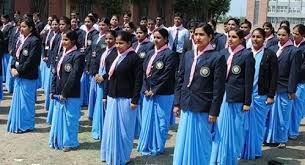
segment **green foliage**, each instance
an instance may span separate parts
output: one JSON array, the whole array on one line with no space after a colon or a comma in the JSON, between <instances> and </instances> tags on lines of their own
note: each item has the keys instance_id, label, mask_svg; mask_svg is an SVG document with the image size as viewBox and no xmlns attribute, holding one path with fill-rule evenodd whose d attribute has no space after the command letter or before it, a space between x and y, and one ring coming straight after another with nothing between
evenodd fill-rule
<instances>
[{"instance_id":1,"label":"green foliage","mask_svg":"<svg viewBox=\"0 0 305 165\"><path fill-rule=\"evenodd\" d=\"M209 1L209 15L210 13L209 17L212 18L216 18L216 20L219 16L224 15L228 12L230 8L230 4L231 0L213 0Z\"/></svg>"},{"instance_id":2,"label":"green foliage","mask_svg":"<svg viewBox=\"0 0 305 165\"><path fill-rule=\"evenodd\" d=\"M175 12L179 12L183 13L186 17L188 19L195 18L193 19L200 20L206 20L214 18L216 19L220 16L223 15L229 11L230 3L231 0L191 0L187 1L183 0L174 0L174 8Z\"/></svg>"}]
</instances>

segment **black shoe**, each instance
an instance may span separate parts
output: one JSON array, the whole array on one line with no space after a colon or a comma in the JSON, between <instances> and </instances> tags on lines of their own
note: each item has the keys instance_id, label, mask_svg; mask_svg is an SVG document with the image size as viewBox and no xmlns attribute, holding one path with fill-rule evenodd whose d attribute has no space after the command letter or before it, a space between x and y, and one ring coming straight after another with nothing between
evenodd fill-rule
<instances>
[{"instance_id":1,"label":"black shoe","mask_svg":"<svg viewBox=\"0 0 305 165\"><path fill-rule=\"evenodd\" d=\"M68 152L73 150L77 150L79 148L77 147L73 147L75 148L71 147L64 147L63 152Z\"/></svg>"},{"instance_id":2,"label":"black shoe","mask_svg":"<svg viewBox=\"0 0 305 165\"><path fill-rule=\"evenodd\" d=\"M275 160L270 160L269 162L268 160L268 165L283 165L285 164Z\"/></svg>"},{"instance_id":3,"label":"black shoe","mask_svg":"<svg viewBox=\"0 0 305 165\"><path fill-rule=\"evenodd\" d=\"M297 140L298 138L298 136L289 136L288 139L293 140Z\"/></svg>"}]
</instances>

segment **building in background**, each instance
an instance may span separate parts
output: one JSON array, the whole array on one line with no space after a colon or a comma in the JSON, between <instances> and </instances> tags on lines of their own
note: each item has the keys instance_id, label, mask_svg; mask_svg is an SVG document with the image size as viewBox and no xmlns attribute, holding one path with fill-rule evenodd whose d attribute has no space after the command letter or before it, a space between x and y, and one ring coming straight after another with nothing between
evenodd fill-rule
<instances>
[{"instance_id":1,"label":"building in background","mask_svg":"<svg viewBox=\"0 0 305 165\"><path fill-rule=\"evenodd\" d=\"M14 1L10 0L0 0L0 13L6 13L4 14L12 13L13 11Z\"/></svg>"},{"instance_id":2,"label":"building in background","mask_svg":"<svg viewBox=\"0 0 305 165\"><path fill-rule=\"evenodd\" d=\"M305 0L248 0L247 3L247 14L246 18L250 21L253 22L254 26L262 26L263 23L267 21L271 22L274 26L278 27L280 22L283 20L287 20L290 22L292 26L296 24L303 23L304 25L305 21Z\"/></svg>"},{"instance_id":3,"label":"building in background","mask_svg":"<svg viewBox=\"0 0 305 165\"><path fill-rule=\"evenodd\" d=\"M79 13L81 20L90 12L94 12L101 16L113 14L113 11L119 8L121 12L126 11L130 11L132 14L132 21L138 22L141 16L146 16L154 18L159 15L163 16L167 24L171 25L173 17L173 7L172 9L173 0L160 0L134 1L137 3L130 3L130 0L114 0L110 1L112 6L115 2L117 6L115 9L108 5L103 6L102 3L95 0L0 0L0 14L9 14L13 15L14 11L19 11L23 14L37 11L41 13L43 20L46 20L47 16L51 15L64 16L62 15L70 16L70 11L75 11Z\"/></svg>"}]
</instances>

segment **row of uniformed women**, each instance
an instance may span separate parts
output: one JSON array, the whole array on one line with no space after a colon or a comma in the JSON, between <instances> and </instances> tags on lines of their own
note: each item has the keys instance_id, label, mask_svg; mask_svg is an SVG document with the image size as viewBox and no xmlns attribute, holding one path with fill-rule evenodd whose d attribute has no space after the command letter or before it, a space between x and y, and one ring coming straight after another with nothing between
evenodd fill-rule
<instances>
[{"instance_id":1,"label":"row of uniformed women","mask_svg":"<svg viewBox=\"0 0 305 165\"><path fill-rule=\"evenodd\" d=\"M292 101L295 97L298 82L303 82L299 75L301 69L302 53L298 47L303 44L304 25L297 25L294 29L294 33L295 47L290 39L290 30L286 27L280 27L278 33L278 44L269 48L265 48L266 34L264 30L260 28L254 30L251 35L252 49L245 49L244 45L244 32L235 29L229 30L228 37L228 48L216 53L227 60L227 72L223 71L215 75L215 72L222 68L216 65L211 66L213 58L217 59L217 55L209 58L209 51L209 40L211 40L211 33L208 27L196 28L194 37L197 48L184 54L184 61L181 63L179 79L175 95L175 106L174 110L178 115L182 108L182 114L178 131L174 159L174 164L237 164L239 157L246 159L254 159L262 155L261 146L264 141L267 143L277 143L279 148L283 148L288 140L288 130L291 129L290 119L294 113L298 113L295 123L298 129L304 108L303 100L298 102L299 106L294 106L292 110ZM217 100L224 90L225 85L225 94L222 104ZM302 99L302 84L298 84L298 88L300 100ZM213 125L219 112L219 108L215 110L215 105L221 106L219 117L216 124ZM217 83L217 88L213 88L209 85L216 85L211 82ZM207 106L202 106L203 102L208 102ZM221 73L226 73L221 80ZM199 44L205 40L205 44ZM206 86L205 81L210 82ZM221 64L219 60L216 64ZM209 112L207 113L197 113L199 112ZM200 125L203 121L207 122Z\"/></svg>"},{"instance_id":2,"label":"row of uniformed women","mask_svg":"<svg viewBox=\"0 0 305 165\"><path fill-rule=\"evenodd\" d=\"M277 81L274 75L269 74L270 83L273 85L272 91L275 91L275 98L274 100L271 94L271 90L267 95L266 105L274 102L273 106L267 106L262 102L264 101L258 102L259 98L255 93L255 89L254 87L253 100L253 107L248 115L249 119L251 118L251 123L249 123L249 128L246 134L246 140L243 152L242 153L242 158L251 160L262 156L261 146L264 141L268 145L277 146L280 148L285 148L288 138L295 140L299 134L299 128L302 117L303 118L305 110L304 97L304 87L303 89L304 78L302 75L304 68L303 63L305 26L301 24L295 26L292 33L293 39L290 36L290 29L286 26L280 27L277 33L278 37L274 37L272 31L274 31L270 23L266 22L263 26L266 32L265 46L275 53L278 59L278 74ZM263 57L262 61L270 59ZM265 54L271 54L267 50ZM259 74L261 80L263 75ZM275 80L278 83L274 86ZM274 66L273 69L277 69Z\"/></svg>"},{"instance_id":3,"label":"row of uniformed women","mask_svg":"<svg viewBox=\"0 0 305 165\"><path fill-rule=\"evenodd\" d=\"M102 144L102 158L111 163L114 161L125 163L129 161L129 157L132 147L133 142L136 118L136 111L130 111L136 108L140 97L140 91L142 87L142 64L144 60L145 76L145 84L142 89L145 95L143 102L143 107L150 109L149 113L143 115L145 119L141 120L151 119L151 122L141 124L146 129L141 129L140 137L141 147L139 145L139 151L144 154L158 154L163 152L167 135L169 124L169 119L172 106L169 102L173 102L174 82L174 73L178 63L177 59L167 47L168 37L168 32L164 29L160 29L155 32L155 51L148 52L153 46L150 42L146 40L147 29L143 27L137 28L138 44L134 44L139 55L137 55L131 46L131 34L127 32L120 32L117 37L114 32L108 32L101 30L101 33L105 33L105 39L107 46L102 55L99 65L100 75L95 75L96 81L102 83L105 79L105 92L101 91L100 95L107 99L107 108L104 127L102 135L103 139ZM63 149L67 151L78 147L79 143L77 137L80 113L81 100L79 99L80 93L82 67L84 63L80 51L87 52L81 48L77 49L77 33L61 29L61 34L54 37L47 36L46 46L51 53L45 55L43 59L50 60L52 75L52 79L50 95L53 101L53 106L50 110L52 118L49 144L51 148ZM34 129L34 107L28 107L31 116L27 117L19 115L23 105L34 105L35 95L34 89L24 89L24 85L15 89L24 92L32 93L32 99L28 98L31 103L19 103L26 98L18 98L16 93L14 93L13 103L20 101L11 107L10 115L8 125L8 131L13 132L23 132ZM27 25L26 22L22 22L21 31L25 38L22 43L27 44L31 47L26 49L22 46L17 48L16 58L12 64L12 73L16 80L16 84L18 84L20 76L14 67L19 69L20 65L24 65L22 60L27 58L22 58L19 60L18 52L22 52L22 56L29 57L35 56L37 61L38 56L27 49L32 49L33 44L28 43L27 37L33 37L30 34L23 32L23 25L31 34L35 31L31 26L31 24ZM19 123L31 119L29 128L22 128L23 124L18 125ZM52 30L56 30L58 20L52 21ZM101 130L101 119L103 115L99 115L97 121ZM117 51L113 48L115 36L116 37L116 47ZM19 118L12 121L12 113ZM60 21L60 25L69 24L64 21ZM35 43L35 47L39 47L40 43ZM30 68L26 68L26 73L30 72ZM107 21L100 21L107 25ZM57 40L59 44L53 45ZM118 128L113 129L113 125ZM15 123L17 126L12 128ZM26 85L34 88L33 83L32 86ZM110 50L114 50L112 54Z\"/></svg>"},{"instance_id":4,"label":"row of uniformed women","mask_svg":"<svg viewBox=\"0 0 305 165\"><path fill-rule=\"evenodd\" d=\"M146 38L147 30L141 26L136 30L136 35L138 39L138 43L134 45L136 50L133 49L131 44L132 40L132 35L127 32L120 32L116 39L116 48L118 51L117 57L107 56L105 63L107 72L109 67L108 76L108 80L105 85L105 90L107 98L107 102L104 126L103 129L101 151L101 158L109 164L125 164L130 161L130 156L132 149L135 132L135 128L137 113L135 109L142 109L141 127L139 138L139 142L138 151L144 155L156 155L164 152L165 144L169 127L169 122L172 106L174 89L173 85L175 81L175 69L178 63L177 58L171 50L167 46L169 34L166 29L158 29L154 32L155 48L149 52L145 52L153 46ZM140 105L141 94L143 94L142 107L136 107Z\"/></svg>"},{"instance_id":5,"label":"row of uniformed women","mask_svg":"<svg viewBox=\"0 0 305 165\"><path fill-rule=\"evenodd\" d=\"M212 158L211 163L228 164L235 164L242 151L246 134L250 140L245 143L249 150L254 149L249 144L254 140L250 138L251 128L259 125L258 137L254 138L256 149L259 153L263 137L263 125L268 109L267 104L272 104L275 95L275 103L268 119L269 123L267 142L280 143L287 143L291 102L288 98L294 98L298 77L299 58L298 53L291 43L289 37L290 32L288 28L282 26L278 31L279 45L271 47L271 51L263 48L265 35L261 29L254 30L252 37L253 50L246 50L243 45L244 32L230 29L228 37L228 48L216 53L210 43L213 33L211 26L201 25L195 31L194 37L196 45L195 50L185 53L181 63L175 98L175 113L182 109L182 117L178 132L174 160L174 164L188 161L209 162L213 140ZM130 110L136 108L141 97L140 90L143 95L141 128L138 151L143 154L154 155L163 153L169 124L169 119L173 97L174 72L177 65L177 58L167 46L168 36L167 29L157 29L154 34L155 42L155 50L149 51L143 47L150 47L145 40L145 29L139 27L137 31L138 43L135 47L138 54L131 48L132 34L125 32L120 32L117 37L114 32L101 31L100 36L105 38L106 46L102 54L96 52L91 54L88 60L101 56L94 64L98 64L98 74L92 75L99 86L96 92L99 97L107 100L105 123L102 127L103 109L98 112L97 118L98 138L103 137L101 157L109 164L125 163L129 161L132 147L137 112ZM54 101L52 124L49 146L67 151L79 146L77 136L81 102L79 98L81 93L80 85L81 73L85 60L80 51L86 52L85 48L78 46L79 35L75 32L62 30L57 50L58 54L53 61L51 96ZM34 129L34 110L36 83L40 53L38 49L40 42L36 35L31 20L24 20L21 24L21 34L25 37L17 44L16 55L12 61L12 74L16 79L13 101L8 120L8 132L24 132ZM241 112L256 108L260 105L267 110L259 118L260 112L246 113ZM258 124L254 125L249 124L245 118L257 119ZM278 67L283 69L278 70L278 80L276 80L277 62L276 57L278 57ZM103 103L99 100L94 107L104 107ZM142 62L144 67L144 81L142 87ZM302 39L295 39L296 44L303 45ZM100 27L107 25L107 21L102 19ZM212 125L216 120L220 110L220 116L216 125ZM246 147L244 147L243 157L247 155ZM298 32L302 34L302 28L297 27ZM227 72L224 64L227 59ZM205 147L197 147L201 143ZM86 40L87 44L93 40ZM225 91L225 98L221 100ZM204 144L201 139L206 139ZM59 24L64 25L65 21ZM116 48L113 47L116 42Z\"/></svg>"},{"instance_id":6,"label":"row of uniformed women","mask_svg":"<svg viewBox=\"0 0 305 165\"><path fill-rule=\"evenodd\" d=\"M291 104L299 80L298 75L301 64L301 52L291 45L289 28L281 27L278 32L278 45L273 46L269 49L265 49L265 41L266 35L264 29L257 29L252 32L251 39L252 46L250 50L244 48L244 32L232 29L228 35L228 48L218 52L213 51L213 46L209 44L212 38L213 32L209 26L201 25L195 31L194 37L196 46L194 51L185 53L180 66L179 79L177 85L175 101L175 112L179 114L182 108L182 116L178 132L173 164L237 164L238 158L253 159L261 156L261 146L264 140L268 143L279 143L278 148L284 147L288 139L288 131L290 123L291 110L287 104ZM150 90L145 89L146 83L150 76L146 72L143 83L144 91L142 122L142 133L147 129L145 125L153 120L145 120L146 115L150 117L154 116L153 108L147 108L154 99L148 100L147 96L151 96ZM162 153L162 148L158 149L155 145L150 146L144 143L144 148L141 142L144 138L154 141L154 135L150 136L140 134L138 150L143 154L153 155ZM303 33L302 26L297 25L294 34ZM219 112L221 108L218 122L214 125L208 123L214 123ZM300 45L304 42L300 38L294 41ZM155 108L162 107L162 100L157 104ZM223 64L227 59L227 72ZM157 124L161 133L162 140L162 126ZM264 124L267 120L268 126L267 132ZM149 55L144 62L144 72L146 62L150 57ZM163 66L156 62L156 68ZM223 91L225 91L225 96L222 102ZM209 112L207 115L197 112ZM273 103L272 112L268 113ZM165 114L166 106L161 113ZM304 109L299 109L295 112L300 112ZM218 54L213 56L207 53ZM207 122L197 126L204 121ZM267 135L265 139L265 130Z\"/></svg>"}]
</instances>

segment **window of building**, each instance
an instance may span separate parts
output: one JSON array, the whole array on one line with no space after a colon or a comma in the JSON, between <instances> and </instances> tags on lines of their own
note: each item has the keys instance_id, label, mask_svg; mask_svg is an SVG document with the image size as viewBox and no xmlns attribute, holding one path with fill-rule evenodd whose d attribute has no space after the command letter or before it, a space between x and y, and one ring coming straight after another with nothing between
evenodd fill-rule
<instances>
[{"instance_id":1,"label":"window of building","mask_svg":"<svg viewBox=\"0 0 305 165\"><path fill-rule=\"evenodd\" d=\"M276 11L276 6L269 6L268 11L268 12L275 13Z\"/></svg>"}]
</instances>

